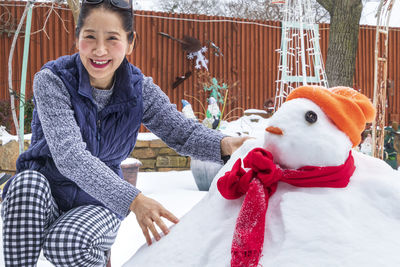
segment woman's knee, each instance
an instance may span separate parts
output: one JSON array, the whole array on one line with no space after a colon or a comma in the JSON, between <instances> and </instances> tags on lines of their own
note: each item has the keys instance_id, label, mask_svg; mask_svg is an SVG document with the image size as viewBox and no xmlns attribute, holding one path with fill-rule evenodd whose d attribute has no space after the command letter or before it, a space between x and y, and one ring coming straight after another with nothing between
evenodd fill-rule
<instances>
[{"instance_id":1,"label":"woman's knee","mask_svg":"<svg viewBox=\"0 0 400 267\"><path fill-rule=\"evenodd\" d=\"M7 191L4 202L10 201L10 199L23 199L27 201L31 201L35 202L39 200L46 200L50 197L51 193L50 187L49 183L44 175L36 171L30 170L26 170L17 174L10 183L11 183Z\"/></svg>"},{"instance_id":2,"label":"woman's knee","mask_svg":"<svg viewBox=\"0 0 400 267\"><path fill-rule=\"evenodd\" d=\"M73 264L76 259L80 249L85 249L81 247L79 250L80 241L78 237L73 238L69 232L59 233L60 232L49 231L45 238L42 249L45 258L55 265L58 266L74 266Z\"/></svg>"},{"instance_id":3,"label":"woman's knee","mask_svg":"<svg viewBox=\"0 0 400 267\"><path fill-rule=\"evenodd\" d=\"M64 228L63 232L51 230L46 236L43 245L43 253L46 259L56 266L98 266L105 265L106 258L106 252L94 248L86 239L84 233L79 233L75 230L67 231Z\"/></svg>"},{"instance_id":4,"label":"woman's knee","mask_svg":"<svg viewBox=\"0 0 400 267\"><path fill-rule=\"evenodd\" d=\"M120 223L117 217L111 212L103 207L90 205L88 206L80 206L64 214L49 230L44 241L43 250L45 257L51 262L57 266L95 266L104 265L107 259L107 252L111 247L114 242Z\"/></svg>"}]
</instances>

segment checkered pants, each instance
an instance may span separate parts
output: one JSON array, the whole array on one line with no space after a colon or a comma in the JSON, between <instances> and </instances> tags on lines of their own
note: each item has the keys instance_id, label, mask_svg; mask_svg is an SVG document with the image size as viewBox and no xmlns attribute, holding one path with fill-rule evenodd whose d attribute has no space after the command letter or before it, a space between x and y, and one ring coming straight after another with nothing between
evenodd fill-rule
<instances>
[{"instance_id":1,"label":"checkered pants","mask_svg":"<svg viewBox=\"0 0 400 267\"><path fill-rule=\"evenodd\" d=\"M18 174L13 181L2 204L1 214L3 219L3 244L5 265L15 267L19 266L24 267L36 266L42 248L45 257L56 266L73 267L105 266L110 249L115 240L120 223L119 219L110 211L103 207L91 205L78 207L64 213L60 211L51 193L49 184L45 177L38 172L29 170Z\"/></svg>"}]
</instances>

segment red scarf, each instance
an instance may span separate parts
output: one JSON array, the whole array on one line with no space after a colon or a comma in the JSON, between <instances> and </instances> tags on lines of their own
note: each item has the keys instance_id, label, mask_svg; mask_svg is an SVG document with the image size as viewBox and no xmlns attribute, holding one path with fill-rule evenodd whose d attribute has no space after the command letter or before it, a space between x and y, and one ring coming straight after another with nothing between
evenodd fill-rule
<instances>
[{"instance_id":1,"label":"red scarf","mask_svg":"<svg viewBox=\"0 0 400 267\"><path fill-rule=\"evenodd\" d=\"M296 170L283 170L274 164L272 154L264 149L260 148L256 148L249 152L247 156L243 160L245 168L251 168L246 172L241 166L241 159L237 160L231 171L226 172L225 175L218 180L217 185L218 189L223 197L227 199L235 199L240 197L245 194L246 195L236 222L231 251L232 256L231 263L231 267L238 267L257 266L261 256L264 241L265 223L265 218L268 206L268 200L276 190L278 181L282 181L295 186L304 187L327 187L342 188L347 186L349 180L355 169L354 160L350 152L348 158L344 164L339 166L320 167L310 166L303 167Z\"/></svg>"}]
</instances>

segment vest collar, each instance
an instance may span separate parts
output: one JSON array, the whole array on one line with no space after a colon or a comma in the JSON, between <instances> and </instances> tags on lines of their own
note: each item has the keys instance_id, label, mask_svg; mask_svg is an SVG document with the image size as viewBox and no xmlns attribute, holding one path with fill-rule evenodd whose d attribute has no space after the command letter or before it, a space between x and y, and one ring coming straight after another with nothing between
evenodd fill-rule
<instances>
[{"instance_id":1,"label":"vest collar","mask_svg":"<svg viewBox=\"0 0 400 267\"><path fill-rule=\"evenodd\" d=\"M79 94L92 100L93 102L92 89L90 82L89 75L80 58L79 52L78 54L77 52L76 60L76 64L78 71L79 79L79 83L78 92Z\"/></svg>"}]
</instances>

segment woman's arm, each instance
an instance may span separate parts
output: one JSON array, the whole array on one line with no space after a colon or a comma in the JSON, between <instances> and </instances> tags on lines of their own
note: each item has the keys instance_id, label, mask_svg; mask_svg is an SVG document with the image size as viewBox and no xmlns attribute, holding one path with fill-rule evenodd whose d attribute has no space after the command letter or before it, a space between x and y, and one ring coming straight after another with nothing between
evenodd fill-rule
<instances>
[{"instance_id":1,"label":"woman's arm","mask_svg":"<svg viewBox=\"0 0 400 267\"><path fill-rule=\"evenodd\" d=\"M146 127L160 138L169 146L182 155L188 155L203 160L208 160L217 162L221 162L221 140L226 136L215 130L209 129L199 123L187 118L180 112L176 110L176 105L170 103L168 96L156 85L150 77L145 77L143 84L143 95L144 111L143 122Z\"/></svg>"},{"instance_id":2,"label":"woman's arm","mask_svg":"<svg viewBox=\"0 0 400 267\"><path fill-rule=\"evenodd\" d=\"M140 191L117 175L100 160L89 152L86 148L86 144L82 139L80 130L75 120L68 91L60 78L53 73L49 69L44 69L35 75L33 87L37 111L47 143L54 161L60 173L74 182L83 190L93 197L101 202L112 211L124 218L127 214L133 201Z\"/></svg>"},{"instance_id":3,"label":"woman's arm","mask_svg":"<svg viewBox=\"0 0 400 267\"><path fill-rule=\"evenodd\" d=\"M159 87L154 84L152 78L145 77L143 84L143 95L144 111L143 122L145 126L158 136L171 147L180 153L185 155L189 155L204 160L208 160L222 162L221 156L230 155L243 143L246 138L236 137L227 137L217 131L209 129L198 123L184 117L182 113L176 110L176 106L170 103L169 98L163 93ZM151 244L150 231L157 241L161 238L155 227L154 222L167 235L168 229L160 218L164 217L172 222L177 223L178 219L157 202L140 194L132 203L131 210L136 214L138 222L149 245Z\"/></svg>"}]
</instances>

